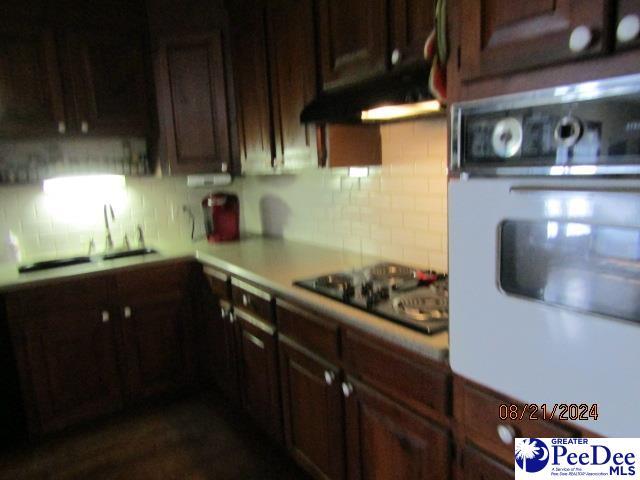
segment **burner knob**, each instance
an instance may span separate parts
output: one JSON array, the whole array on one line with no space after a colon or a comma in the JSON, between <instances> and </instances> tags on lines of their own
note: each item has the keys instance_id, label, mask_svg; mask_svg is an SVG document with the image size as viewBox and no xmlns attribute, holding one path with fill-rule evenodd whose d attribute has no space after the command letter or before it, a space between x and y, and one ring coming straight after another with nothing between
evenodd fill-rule
<instances>
[{"instance_id":1,"label":"burner knob","mask_svg":"<svg viewBox=\"0 0 640 480\"><path fill-rule=\"evenodd\" d=\"M347 285L343 290L342 294L343 298L343 301L347 302L354 296L355 292L353 285Z\"/></svg>"}]
</instances>

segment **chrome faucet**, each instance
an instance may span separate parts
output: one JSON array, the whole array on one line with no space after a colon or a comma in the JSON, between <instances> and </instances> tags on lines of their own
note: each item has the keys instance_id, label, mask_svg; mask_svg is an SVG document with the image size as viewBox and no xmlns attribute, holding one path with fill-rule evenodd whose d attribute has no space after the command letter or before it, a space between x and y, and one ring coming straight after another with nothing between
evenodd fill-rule
<instances>
[{"instance_id":1,"label":"chrome faucet","mask_svg":"<svg viewBox=\"0 0 640 480\"><path fill-rule=\"evenodd\" d=\"M142 225L138 224L137 226L138 240L138 246L141 248L145 248L145 241L143 229Z\"/></svg>"},{"instance_id":2,"label":"chrome faucet","mask_svg":"<svg viewBox=\"0 0 640 480\"><path fill-rule=\"evenodd\" d=\"M106 232L105 247L105 251L109 251L113 249L114 244L110 228L109 218L109 214L110 214L112 222L115 221L115 216L113 208L111 204L105 204L103 209L105 226Z\"/></svg>"}]
</instances>

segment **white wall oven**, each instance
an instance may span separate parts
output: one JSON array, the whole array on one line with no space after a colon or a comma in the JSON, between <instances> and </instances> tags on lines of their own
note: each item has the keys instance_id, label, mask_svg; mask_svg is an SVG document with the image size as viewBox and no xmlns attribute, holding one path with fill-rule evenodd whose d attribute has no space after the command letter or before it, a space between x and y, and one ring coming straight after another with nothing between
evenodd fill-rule
<instances>
[{"instance_id":1,"label":"white wall oven","mask_svg":"<svg viewBox=\"0 0 640 480\"><path fill-rule=\"evenodd\" d=\"M628 76L454 105L452 111L452 137L449 191L449 256L451 365L456 373L526 402L550 405L560 404L597 405L597 416L570 419L579 425L608 436L640 437L640 201L640 76Z\"/></svg>"}]
</instances>

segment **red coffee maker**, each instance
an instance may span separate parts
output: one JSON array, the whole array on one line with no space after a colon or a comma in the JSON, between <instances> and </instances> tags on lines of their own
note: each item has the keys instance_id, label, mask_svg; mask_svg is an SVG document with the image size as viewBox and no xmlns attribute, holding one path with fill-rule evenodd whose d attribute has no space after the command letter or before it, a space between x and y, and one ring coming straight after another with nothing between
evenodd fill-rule
<instances>
[{"instance_id":1,"label":"red coffee maker","mask_svg":"<svg viewBox=\"0 0 640 480\"><path fill-rule=\"evenodd\" d=\"M202 201L202 205L204 217L206 234L209 242L221 242L239 240L239 200L237 195L228 193L216 193L207 195Z\"/></svg>"}]
</instances>

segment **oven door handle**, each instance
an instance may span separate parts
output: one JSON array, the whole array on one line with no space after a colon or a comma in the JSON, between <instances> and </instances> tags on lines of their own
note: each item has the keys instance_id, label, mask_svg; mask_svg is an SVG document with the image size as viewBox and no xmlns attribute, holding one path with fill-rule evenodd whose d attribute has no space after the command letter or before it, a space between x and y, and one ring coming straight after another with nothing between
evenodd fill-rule
<instances>
[{"instance_id":1,"label":"oven door handle","mask_svg":"<svg viewBox=\"0 0 640 480\"><path fill-rule=\"evenodd\" d=\"M598 194L602 193L609 194L629 194L636 195L640 194L640 188L624 187L593 187L589 188L581 187L530 186L514 186L509 189L509 194L536 194L559 193L565 193Z\"/></svg>"}]
</instances>

